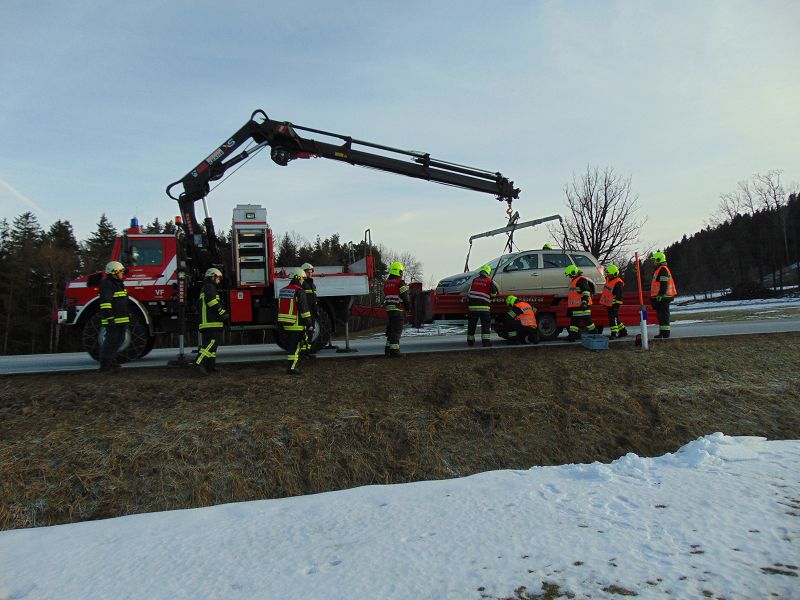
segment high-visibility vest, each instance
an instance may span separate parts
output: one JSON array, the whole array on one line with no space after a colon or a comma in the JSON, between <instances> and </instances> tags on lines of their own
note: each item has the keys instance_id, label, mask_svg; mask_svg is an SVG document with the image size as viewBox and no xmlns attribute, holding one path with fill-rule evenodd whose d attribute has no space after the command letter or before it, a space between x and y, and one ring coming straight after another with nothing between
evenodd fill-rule
<instances>
[{"instance_id":1,"label":"high-visibility vest","mask_svg":"<svg viewBox=\"0 0 800 600\"><path fill-rule=\"evenodd\" d=\"M300 284L293 280L290 284L280 290L279 295L279 302L278 321L285 329L294 330L301 330L305 327L299 323L299 319L297 293L303 293Z\"/></svg>"},{"instance_id":2,"label":"high-visibility vest","mask_svg":"<svg viewBox=\"0 0 800 600\"><path fill-rule=\"evenodd\" d=\"M514 318L519 321L523 327L530 327L534 328L537 327L537 323L534 309L527 302L519 301L514 305L523 312Z\"/></svg>"},{"instance_id":3,"label":"high-visibility vest","mask_svg":"<svg viewBox=\"0 0 800 600\"><path fill-rule=\"evenodd\" d=\"M494 295L492 290L493 286L493 282L491 278L483 276L478 276L472 281L468 295L468 304L470 310L486 311L490 311L490 304L492 295Z\"/></svg>"},{"instance_id":4,"label":"high-visibility vest","mask_svg":"<svg viewBox=\"0 0 800 600\"><path fill-rule=\"evenodd\" d=\"M568 308L574 308L582 306L583 293L578 286L578 282L582 279L588 282L588 278L582 275L579 275L572 280L567 299ZM592 299L590 294L587 301L588 306L592 304Z\"/></svg>"},{"instance_id":5,"label":"high-visibility vest","mask_svg":"<svg viewBox=\"0 0 800 600\"><path fill-rule=\"evenodd\" d=\"M650 295L651 298L661 295L669 297L673 297L677 296L677 290L670 270L666 265L662 264L655 270L653 276L651 284ZM664 270L669 278L667 282L667 288L665 294L660 294L661 284L660 278L662 269Z\"/></svg>"},{"instance_id":6,"label":"high-visibility vest","mask_svg":"<svg viewBox=\"0 0 800 600\"><path fill-rule=\"evenodd\" d=\"M407 286L401 277L389 277L384 284L384 308L388 311L397 311L404 312L405 308L402 298L402 294L408 290Z\"/></svg>"},{"instance_id":7,"label":"high-visibility vest","mask_svg":"<svg viewBox=\"0 0 800 600\"><path fill-rule=\"evenodd\" d=\"M615 298L613 294L613 291L617 284L622 282L622 280L619 276L615 278L606 282L603 289L600 300L600 304L604 306L611 307L614 303Z\"/></svg>"}]
</instances>

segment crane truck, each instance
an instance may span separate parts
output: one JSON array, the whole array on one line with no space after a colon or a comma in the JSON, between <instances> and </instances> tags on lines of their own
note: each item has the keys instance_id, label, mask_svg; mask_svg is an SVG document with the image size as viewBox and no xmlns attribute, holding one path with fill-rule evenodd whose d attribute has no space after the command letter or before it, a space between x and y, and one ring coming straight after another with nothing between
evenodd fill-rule
<instances>
[{"instance_id":1,"label":"crane truck","mask_svg":"<svg viewBox=\"0 0 800 600\"><path fill-rule=\"evenodd\" d=\"M183 333L198 322L197 300L205 271L210 267L220 268L226 276L221 291L231 312L231 330L271 330L275 342L282 344L281 331L277 324L277 295L288 282L286 271L275 266L272 231L267 220L267 210L258 205L239 205L233 210L231 264L226 266L206 201L212 182L221 180L230 169L269 147L272 162L283 167L298 159L323 158L488 194L508 204L508 213L520 190L502 174L435 159L427 153L403 150L270 118L261 108L253 112L249 120L184 176L168 186L165 193L179 204L175 234L144 234L135 222L115 241L110 258L125 264L131 323L127 342L119 357L123 361L135 360L149 353L160 333ZM372 257L367 251L361 259L343 267L317 267L315 272L320 308L312 344L317 349L327 344L337 322L345 322L355 296L366 294L374 271ZM97 289L103 273L97 273L68 282L63 307L58 316L59 323L80 329L83 348L97 360L101 330ZM205 214L201 225L194 207L201 200Z\"/></svg>"}]
</instances>

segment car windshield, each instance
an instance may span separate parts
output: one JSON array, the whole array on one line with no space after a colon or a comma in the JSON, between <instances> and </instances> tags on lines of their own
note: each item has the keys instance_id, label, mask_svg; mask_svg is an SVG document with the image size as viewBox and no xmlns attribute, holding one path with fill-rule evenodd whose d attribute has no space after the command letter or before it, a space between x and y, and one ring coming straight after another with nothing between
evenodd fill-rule
<instances>
[{"instance_id":1,"label":"car windshield","mask_svg":"<svg viewBox=\"0 0 800 600\"><path fill-rule=\"evenodd\" d=\"M592 260L588 257L584 255L572 254L571 256L575 264L579 267L594 267L596 266Z\"/></svg>"}]
</instances>

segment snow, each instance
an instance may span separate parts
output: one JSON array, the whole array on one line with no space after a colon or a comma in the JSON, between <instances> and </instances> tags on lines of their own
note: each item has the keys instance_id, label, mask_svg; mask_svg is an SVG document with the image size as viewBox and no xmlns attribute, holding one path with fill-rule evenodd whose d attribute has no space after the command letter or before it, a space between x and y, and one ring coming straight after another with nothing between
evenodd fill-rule
<instances>
[{"instance_id":1,"label":"snow","mask_svg":"<svg viewBox=\"0 0 800 600\"><path fill-rule=\"evenodd\" d=\"M798 538L800 522L800 441L769 441L759 437L732 437L716 433L695 440L674 453L651 459L629 454L611 463L578 464L488 472L465 478L387 486L371 486L309 496L222 505L208 508L137 515L105 520L0 533L0 600L79 599L388 599L444 599L530 597L552 583L575 598L618 598L628 590L643 598L800 598Z\"/></svg>"},{"instance_id":2,"label":"snow","mask_svg":"<svg viewBox=\"0 0 800 600\"><path fill-rule=\"evenodd\" d=\"M721 301L707 301L691 302L685 297L677 297L671 308L671 312L681 314L700 312L741 311L756 312L771 309L777 309L796 308L800 307L800 297L793 295L770 299L756 299Z\"/></svg>"}]
</instances>

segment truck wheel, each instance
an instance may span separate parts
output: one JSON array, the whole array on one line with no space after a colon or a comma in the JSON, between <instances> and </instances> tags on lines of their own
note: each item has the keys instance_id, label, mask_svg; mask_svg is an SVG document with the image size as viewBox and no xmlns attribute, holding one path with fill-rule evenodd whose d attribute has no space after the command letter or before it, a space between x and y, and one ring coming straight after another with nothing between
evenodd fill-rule
<instances>
[{"instance_id":1,"label":"truck wheel","mask_svg":"<svg viewBox=\"0 0 800 600\"><path fill-rule=\"evenodd\" d=\"M138 308L131 306L130 317L130 322L126 339L123 343L122 349L117 355L117 362L122 363L137 359L148 353L155 341L154 337L150 335L149 330ZM93 359L99 360L99 349L103 333L101 325L101 318L100 313L96 312L85 323L82 334L82 340L83 346Z\"/></svg>"},{"instance_id":2,"label":"truck wheel","mask_svg":"<svg viewBox=\"0 0 800 600\"><path fill-rule=\"evenodd\" d=\"M545 313L543 314L537 314L537 322L540 338L540 340L549 341L556 339L562 329L557 326L557 324L555 315L551 313Z\"/></svg>"}]
</instances>

